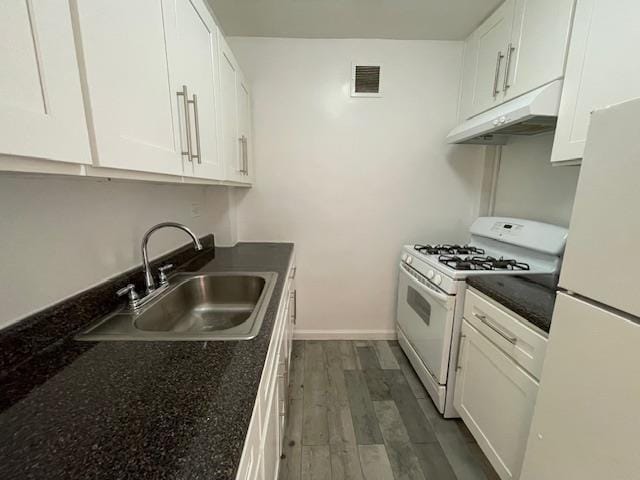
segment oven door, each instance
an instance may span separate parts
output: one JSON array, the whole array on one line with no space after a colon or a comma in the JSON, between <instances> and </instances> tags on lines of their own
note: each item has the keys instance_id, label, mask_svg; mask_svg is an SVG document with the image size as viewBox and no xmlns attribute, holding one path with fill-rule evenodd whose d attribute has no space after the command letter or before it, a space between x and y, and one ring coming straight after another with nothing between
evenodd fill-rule
<instances>
[{"instance_id":1,"label":"oven door","mask_svg":"<svg viewBox=\"0 0 640 480\"><path fill-rule=\"evenodd\" d=\"M449 295L434 285L416 271L401 263L400 268L398 293L397 322L413 348L416 352L435 381L442 385L446 383L454 317L455 297Z\"/></svg>"}]
</instances>

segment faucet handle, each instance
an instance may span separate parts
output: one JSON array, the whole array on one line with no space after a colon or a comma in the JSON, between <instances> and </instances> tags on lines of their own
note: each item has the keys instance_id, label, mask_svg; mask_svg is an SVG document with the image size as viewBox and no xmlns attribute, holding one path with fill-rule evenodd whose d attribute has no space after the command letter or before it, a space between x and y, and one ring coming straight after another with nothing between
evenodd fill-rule
<instances>
[{"instance_id":1,"label":"faucet handle","mask_svg":"<svg viewBox=\"0 0 640 480\"><path fill-rule=\"evenodd\" d=\"M127 295L130 303L133 305L138 299L139 301L139 297L135 289L135 285L133 284L128 284L127 286L121 289L116 292L118 296L122 296Z\"/></svg>"},{"instance_id":2,"label":"faucet handle","mask_svg":"<svg viewBox=\"0 0 640 480\"><path fill-rule=\"evenodd\" d=\"M158 269L160 273L159 276L159 280L161 285L165 285L168 284L168 280L167 276L165 272L173 268L175 266L172 264L167 264L163 266L162 266Z\"/></svg>"}]
</instances>

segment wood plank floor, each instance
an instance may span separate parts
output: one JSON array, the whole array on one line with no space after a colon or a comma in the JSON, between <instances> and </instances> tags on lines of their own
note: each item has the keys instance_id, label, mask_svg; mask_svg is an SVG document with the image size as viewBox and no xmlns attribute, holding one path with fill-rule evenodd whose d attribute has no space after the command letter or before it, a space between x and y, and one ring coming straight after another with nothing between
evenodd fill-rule
<instances>
[{"instance_id":1,"label":"wood plank floor","mask_svg":"<svg viewBox=\"0 0 640 480\"><path fill-rule=\"evenodd\" d=\"M397 342L393 341L294 341L289 393L289 415L280 470L280 480L500 480L461 420L445 420L436 410Z\"/></svg>"}]
</instances>

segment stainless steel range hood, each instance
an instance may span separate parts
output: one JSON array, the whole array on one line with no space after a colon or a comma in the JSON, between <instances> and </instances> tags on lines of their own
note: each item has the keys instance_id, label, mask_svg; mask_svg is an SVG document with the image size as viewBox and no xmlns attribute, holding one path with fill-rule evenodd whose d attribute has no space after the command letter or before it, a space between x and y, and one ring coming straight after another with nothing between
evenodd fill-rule
<instances>
[{"instance_id":1,"label":"stainless steel range hood","mask_svg":"<svg viewBox=\"0 0 640 480\"><path fill-rule=\"evenodd\" d=\"M499 145L506 144L509 136L515 135L520 136L534 135L555 130L562 87L562 80L557 80L469 119L452 130L447 137L447 143L464 144L490 144Z\"/></svg>"}]
</instances>

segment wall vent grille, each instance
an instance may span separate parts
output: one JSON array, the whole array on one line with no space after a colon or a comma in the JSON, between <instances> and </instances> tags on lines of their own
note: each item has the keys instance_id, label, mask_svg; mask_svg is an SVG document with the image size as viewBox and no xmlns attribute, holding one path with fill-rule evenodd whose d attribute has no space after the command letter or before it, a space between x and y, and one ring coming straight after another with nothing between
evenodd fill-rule
<instances>
[{"instance_id":1,"label":"wall vent grille","mask_svg":"<svg viewBox=\"0 0 640 480\"><path fill-rule=\"evenodd\" d=\"M382 97L381 82L381 65L363 65L353 64L352 69L352 83L351 96L356 97Z\"/></svg>"}]
</instances>

